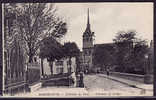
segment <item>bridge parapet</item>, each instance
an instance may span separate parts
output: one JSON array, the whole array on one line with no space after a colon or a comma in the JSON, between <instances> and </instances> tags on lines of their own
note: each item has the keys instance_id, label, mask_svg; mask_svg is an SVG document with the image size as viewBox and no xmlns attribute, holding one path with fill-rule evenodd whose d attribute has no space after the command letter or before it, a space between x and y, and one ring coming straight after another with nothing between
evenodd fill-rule
<instances>
[{"instance_id":1,"label":"bridge parapet","mask_svg":"<svg viewBox=\"0 0 156 100\"><path fill-rule=\"evenodd\" d=\"M121 78L130 80L142 83L145 83L145 75L133 74L126 73L116 72L110 72L111 77L112 76ZM106 74L106 72L102 72L105 74ZM150 83L152 83L151 81ZM153 79L152 78L152 80L153 80Z\"/></svg>"},{"instance_id":2,"label":"bridge parapet","mask_svg":"<svg viewBox=\"0 0 156 100\"><path fill-rule=\"evenodd\" d=\"M134 81L141 82L139 83L144 83L144 75L132 74L126 73L114 72L110 72L110 75L122 78Z\"/></svg>"}]
</instances>

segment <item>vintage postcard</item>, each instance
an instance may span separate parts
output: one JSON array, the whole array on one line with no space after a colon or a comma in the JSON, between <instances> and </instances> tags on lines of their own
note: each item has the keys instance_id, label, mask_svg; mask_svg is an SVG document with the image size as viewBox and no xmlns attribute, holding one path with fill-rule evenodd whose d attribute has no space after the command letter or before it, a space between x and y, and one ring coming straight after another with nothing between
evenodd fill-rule
<instances>
[{"instance_id":1,"label":"vintage postcard","mask_svg":"<svg viewBox=\"0 0 156 100\"><path fill-rule=\"evenodd\" d=\"M132 2L134 3L126 2L101 2L93 3L86 3L2 3L2 16L3 50L3 96L6 97L98 97L147 96L153 96L153 60L154 56L153 51L153 15L153 3L147 2Z\"/></svg>"}]
</instances>

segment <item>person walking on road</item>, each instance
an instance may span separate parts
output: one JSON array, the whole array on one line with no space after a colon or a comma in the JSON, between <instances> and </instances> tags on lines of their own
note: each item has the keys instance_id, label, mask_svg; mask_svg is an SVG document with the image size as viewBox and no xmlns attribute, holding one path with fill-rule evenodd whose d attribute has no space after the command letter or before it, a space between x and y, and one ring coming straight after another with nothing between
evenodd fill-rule
<instances>
[{"instance_id":1,"label":"person walking on road","mask_svg":"<svg viewBox=\"0 0 156 100\"><path fill-rule=\"evenodd\" d=\"M106 73L107 71L107 76L109 76L109 68L107 68Z\"/></svg>"},{"instance_id":2,"label":"person walking on road","mask_svg":"<svg viewBox=\"0 0 156 100\"><path fill-rule=\"evenodd\" d=\"M75 72L72 72L71 77L73 82L72 83L75 88L76 86L76 81L77 83Z\"/></svg>"}]
</instances>

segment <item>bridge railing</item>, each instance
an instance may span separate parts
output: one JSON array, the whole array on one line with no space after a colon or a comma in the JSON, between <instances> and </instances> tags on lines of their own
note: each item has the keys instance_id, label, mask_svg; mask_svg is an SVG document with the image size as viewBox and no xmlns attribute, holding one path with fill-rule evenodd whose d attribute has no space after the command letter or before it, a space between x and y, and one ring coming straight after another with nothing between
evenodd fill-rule
<instances>
[{"instance_id":1,"label":"bridge railing","mask_svg":"<svg viewBox=\"0 0 156 100\"><path fill-rule=\"evenodd\" d=\"M135 81L142 83L144 83L144 75L132 74L127 73L115 72L110 72L111 77L112 76L121 78L130 80ZM105 72L101 72L105 74L107 73Z\"/></svg>"},{"instance_id":2,"label":"bridge railing","mask_svg":"<svg viewBox=\"0 0 156 100\"><path fill-rule=\"evenodd\" d=\"M116 72L112 72L110 73L114 76L116 76L130 80L137 81L143 83L144 83L144 75L133 74L125 73Z\"/></svg>"}]
</instances>

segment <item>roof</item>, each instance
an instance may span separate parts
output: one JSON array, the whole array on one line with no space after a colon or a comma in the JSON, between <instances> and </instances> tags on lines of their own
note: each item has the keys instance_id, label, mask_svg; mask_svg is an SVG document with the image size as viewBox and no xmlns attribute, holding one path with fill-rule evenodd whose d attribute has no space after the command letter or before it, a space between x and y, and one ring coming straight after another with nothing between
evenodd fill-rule
<instances>
[{"instance_id":1,"label":"roof","mask_svg":"<svg viewBox=\"0 0 156 100\"><path fill-rule=\"evenodd\" d=\"M115 47L115 43L105 43L101 44L94 44L94 48L98 47L99 46L105 47L112 46L110 47Z\"/></svg>"},{"instance_id":2,"label":"roof","mask_svg":"<svg viewBox=\"0 0 156 100\"><path fill-rule=\"evenodd\" d=\"M89 20L90 22L89 17L89 8L88 11L88 15L87 22L87 26L85 32L84 31L83 36L89 35L87 36L92 36L93 34L90 28L90 24Z\"/></svg>"}]
</instances>

